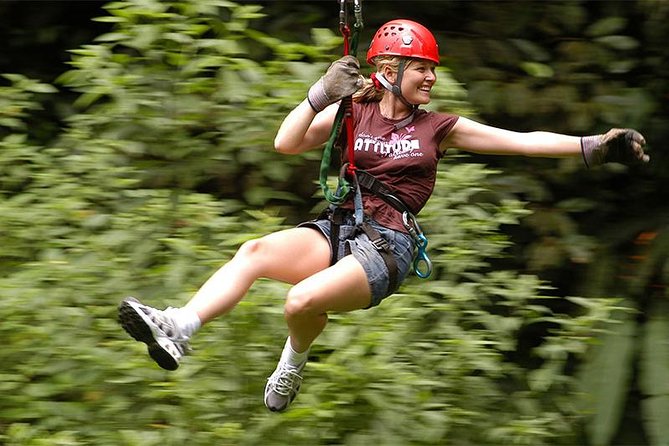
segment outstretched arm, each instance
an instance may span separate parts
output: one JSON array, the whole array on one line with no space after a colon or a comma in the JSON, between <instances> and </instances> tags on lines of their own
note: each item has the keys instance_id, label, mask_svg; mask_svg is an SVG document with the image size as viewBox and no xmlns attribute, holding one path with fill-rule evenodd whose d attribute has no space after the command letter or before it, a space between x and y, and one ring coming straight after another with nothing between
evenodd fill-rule
<instances>
[{"instance_id":1,"label":"outstretched arm","mask_svg":"<svg viewBox=\"0 0 669 446\"><path fill-rule=\"evenodd\" d=\"M442 143L442 148L451 147L474 153L504 155L518 155L542 157L561 157L576 156L581 154L580 141L579 137L541 131L525 133L506 130L479 123L461 116L451 131Z\"/></svg>"},{"instance_id":2,"label":"outstretched arm","mask_svg":"<svg viewBox=\"0 0 669 446\"><path fill-rule=\"evenodd\" d=\"M618 161L629 162L635 160L647 162L650 158L643 152L644 139L642 135L632 129L613 129L603 135L597 135L582 137L572 136L549 132L538 131L525 133L506 130L482 124L466 118L461 117L441 145L442 150L451 147L475 153L505 155L520 155L538 157L560 157L581 156L588 167L608 161Z\"/></svg>"}]
</instances>

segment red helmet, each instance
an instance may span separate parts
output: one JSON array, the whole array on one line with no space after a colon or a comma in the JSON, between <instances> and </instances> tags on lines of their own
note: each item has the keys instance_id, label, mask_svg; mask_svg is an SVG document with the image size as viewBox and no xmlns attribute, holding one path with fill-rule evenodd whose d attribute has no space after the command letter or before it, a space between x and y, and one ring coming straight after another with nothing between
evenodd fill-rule
<instances>
[{"instance_id":1,"label":"red helmet","mask_svg":"<svg viewBox=\"0 0 669 446\"><path fill-rule=\"evenodd\" d=\"M367 62L371 64L374 57L381 55L410 57L430 60L438 64L439 62L439 52L436 40L431 32L424 26L414 21L402 19L396 19L388 22L380 27L373 38L367 53Z\"/></svg>"}]
</instances>

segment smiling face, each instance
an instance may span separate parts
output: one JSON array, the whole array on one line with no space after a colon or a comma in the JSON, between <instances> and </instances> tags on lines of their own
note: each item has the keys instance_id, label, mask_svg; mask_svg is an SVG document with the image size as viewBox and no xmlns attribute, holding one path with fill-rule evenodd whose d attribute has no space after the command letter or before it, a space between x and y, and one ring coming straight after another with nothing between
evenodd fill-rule
<instances>
[{"instance_id":1,"label":"smiling face","mask_svg":"<svg viewBox=\"0 0 669 446\"><path fill-rule=\"evenodd\" d=\"M422 59L413 59L406 65L402 81L401 88L403 96L412 104L426 104L430 102L430 92L437 79L436 72L436 63Z\"/></svg>"},{"instance_id":2,"label":"smiling face","mask_svg":"<svg viewBox=\"0 0 669 446\"><path fill-rule=\"evenodd\" d=\"M436 63L423 59L409 59L405 65L401 83L401 88L402 96L410 103L416 105L426 104L430 102L430 92L437 79L436 72ZM397 62L383 66L382 72L388 81L394 84L397 78Z\"/></svg>"}]
</instances>

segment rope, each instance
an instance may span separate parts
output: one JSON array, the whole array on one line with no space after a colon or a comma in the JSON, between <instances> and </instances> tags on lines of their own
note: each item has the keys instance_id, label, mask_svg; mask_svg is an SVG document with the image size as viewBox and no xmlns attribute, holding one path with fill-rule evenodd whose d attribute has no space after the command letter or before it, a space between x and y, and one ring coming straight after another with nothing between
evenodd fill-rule
<instances>
[{"instance_id":1,"label":"rope","mask_svg":"<svg viewBox=\"0 0 669 446\"><path fill-rule=\"evenodd\" d=\"M352 95L342 99L329 137L323 152L320 169L319 181L324 195L327 201L335 205L342 205L353 188L351 184L346 178L346 174L354 178L356 169L354 161L354 139ZM363 27L361 0L340 0L340 30L344 40L343 51L344 55L352 55L356 56L360 33ZM342 131L345 131L346 137L348 164L346 171L339 176L335 193L328 187L328 176L332 155L332 151L341 135ZM349 3L353 3L353 13L354 19L353 30L349 25L350 12Z\"/></svg>"}]
</instances>

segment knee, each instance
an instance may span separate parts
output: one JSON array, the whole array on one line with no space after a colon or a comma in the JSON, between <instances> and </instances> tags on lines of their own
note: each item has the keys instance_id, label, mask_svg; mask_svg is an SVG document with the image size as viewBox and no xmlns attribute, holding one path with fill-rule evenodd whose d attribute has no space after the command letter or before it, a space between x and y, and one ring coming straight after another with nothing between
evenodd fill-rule
<instances>
[{"instance_id":1,"label":"knee","mask_svg":"<svg viewBox=\"0 0 669 446\"><path fill-rule=\"evenodd\" d=\"M238 256L247 257L258 256L262 252L264 243L262 239L255 239L244 242L239 248L236 255Z\"/></svg>"},{"instance_id":2,"label":"knee","mask_svg":"<svg viewBox=\"0 0 669 446\"><path fill-rule=\"evenodd\" d=\"M268 244L262 238L245 241L238 249L234 257L230 263L243 267L246 270L253 270L260 277L265 273L268 266L267 253L271 251L266 245Z\"/></svg>"},{"instance_id":3,"label":"knee","mask_svg":"<svg viewBox=\"0 0 669 446\"><path fill-rule=\"evenodd\" d=\"M284 310L285 317L289 318L302 315L315 314L323 313L318 309L317 300L314 294L300 286L296 285L290 289L287 295Z\"/></svg>"}]
</instances>

